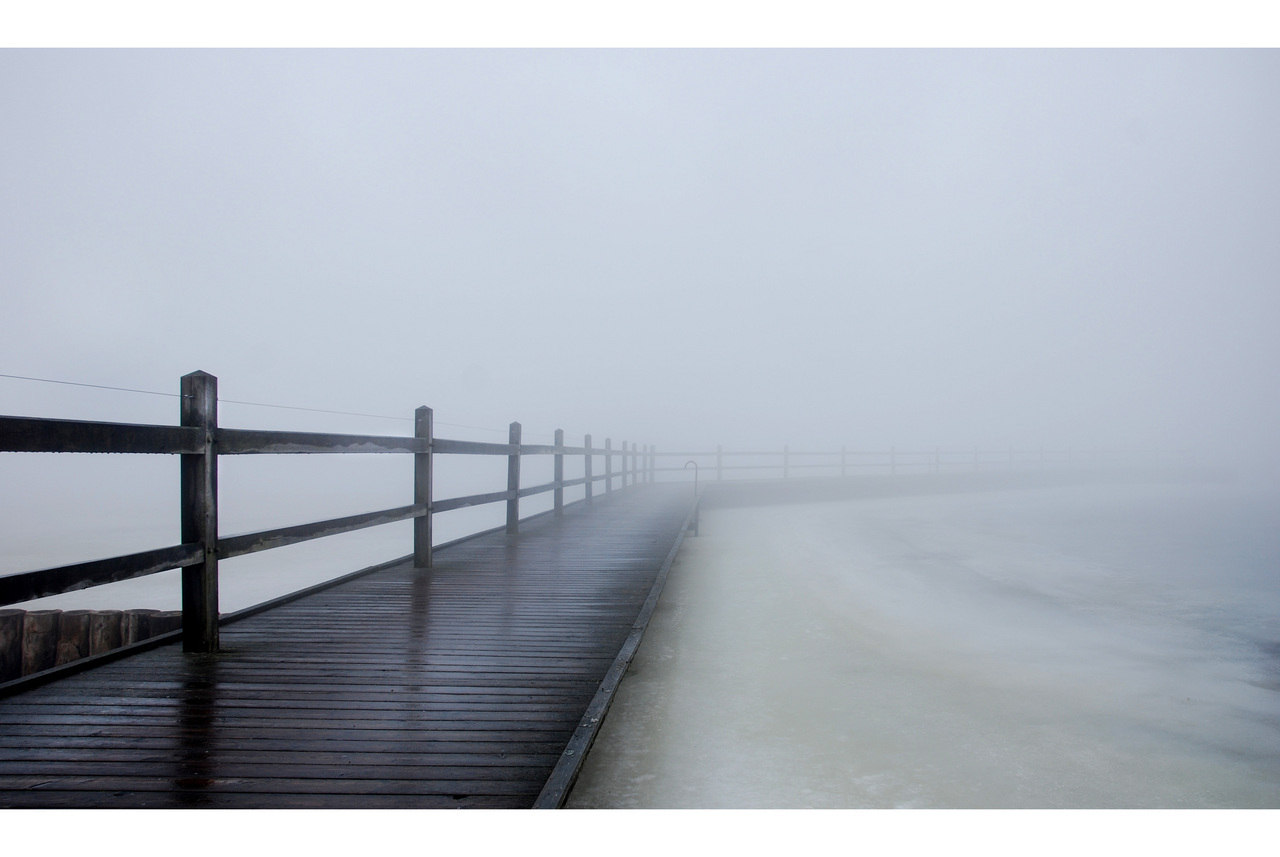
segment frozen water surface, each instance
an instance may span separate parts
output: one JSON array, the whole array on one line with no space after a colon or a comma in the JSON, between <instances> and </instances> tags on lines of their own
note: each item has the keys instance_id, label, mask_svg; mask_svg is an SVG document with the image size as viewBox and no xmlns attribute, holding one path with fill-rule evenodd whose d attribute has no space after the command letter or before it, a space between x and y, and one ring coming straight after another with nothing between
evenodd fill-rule
<instances>
[{"instance_id":1,"label":"frozen water surface","mask_svg":"<svg viewBox=\"0 0 1280 857\"><path fill-rule=\"evenodd\" d=\"M580 807L1136 807L1280 807L1280 494L1228 485L1064 488L705 511L700 536L685 541L660 605L568 803Z\"/></svg>"}]
</instances>

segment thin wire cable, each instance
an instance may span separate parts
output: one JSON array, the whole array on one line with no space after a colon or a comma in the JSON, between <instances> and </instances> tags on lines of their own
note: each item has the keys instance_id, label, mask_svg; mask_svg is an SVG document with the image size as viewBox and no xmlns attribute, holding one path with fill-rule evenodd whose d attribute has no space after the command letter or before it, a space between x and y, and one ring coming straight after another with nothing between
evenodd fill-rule
<instances>
[{"instance_id":1,"label":"thin wire cable","mask_svg":"<svg viewBox=\"0 0 1280 857\"><path fill-rule=\"evenodd\" d=\"M508 434L508 429L498 429L445 422L434 422L439 425L443 425L451 427L458 427L490 432L501 434Z\"/></svg>"},{"instance_id":2,"label":"thin wire cable","mask_svg":"<svg viewBox=\"0 0 1280 857\"><path fill-rule=\"evenodd\" d=\"M262 407L303 411L328 414L364 417L413 422L414 418L384 415L310 408L305 407L246 402L219 398L219 403L226 403ZM435 424L453 427L459 427L491 432L504 433L506 430L475 426L439 421L435 421Z\"/></svg>"},{"instance_id":3,"label":"thin wire cable","mask_svg":"<svg viewBox=\"0 0 1280 857\"><path fill-rule=\"evenodd\" d=\"M293 410L320 413L413 422L413 418L302 407L263 403L258 403L218 398L219 403L225 403L259 407ZM180 393L163 392L120 387L14 375L0 372L0 377L21 380L143 394L171 397L183 397ZM450 426L497 433L506 433L507 430L438 421L438 425Z\"/></svg>"},{"instance_id":4,"label":"thin wire cable","mask_svg":"<svg viewBox=\"0 0 1280 857\"><path fill-rule=\"evenodd\" d=\"M350 412L303 407L241 401L224 399L220 397L218 403L225 403L269 408L293 410L320 413L405 421L413 421L413 418L354 412Z\"/></svg>"},{"instance_id":5,"label":"thin wire cable","mask_svg":"<svg viewBox=\"0 0 1280 857\"><path fill-rule=\"evenodd\" d=\"M163 392L84 383L22 376L0 373L0 377L23 380L100 389L172 397L182 397L180 393Z\"/></svg>"}]
</instances>

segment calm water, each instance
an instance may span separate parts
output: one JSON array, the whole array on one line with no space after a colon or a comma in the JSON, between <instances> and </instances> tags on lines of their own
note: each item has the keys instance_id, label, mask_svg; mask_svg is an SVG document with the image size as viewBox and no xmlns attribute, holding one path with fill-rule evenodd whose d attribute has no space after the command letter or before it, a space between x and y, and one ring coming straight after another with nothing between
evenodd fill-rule
<instances>
[{"instance_id":1,"label":"calm water","mask_svg":"<svg viewBox=\"0 0 1280 857\"><path fill-rule=\"evenodd\" d=\"M1066 488L704 512L701 536L685 543L657 613L569 801L572 807L1280 807L1280 494L1236 486L1132 487Z\"/></svg>"}]
</instances>

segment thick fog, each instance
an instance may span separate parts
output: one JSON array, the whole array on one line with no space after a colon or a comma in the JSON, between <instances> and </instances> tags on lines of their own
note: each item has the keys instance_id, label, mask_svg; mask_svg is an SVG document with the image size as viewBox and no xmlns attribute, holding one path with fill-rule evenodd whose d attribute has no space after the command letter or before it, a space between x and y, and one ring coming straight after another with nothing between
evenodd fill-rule
<instances>
[{"instance_id":1,"label":"thick fog","mask_svg":"<svg viewBox=\"0 0 1280 857\"><path fill-rule=\"evenodd\" d=\"M415 406L433 406L440 436L502 441L509 421L521 421L526 442L549 443L554 431L682 449L1083 448L1185 450L1249 473L1277 468L1280 246L1274 239L1280 206L1280 56L1271 51L702 51L6 51L0 53L1 374L169 393L194 369L219 376L222 426L407 434ZM175 542L177 463L169 458L0 455L6 573ZM407 460L224 459L221 530L228 534L405 504L411 492ZM175 397L0 378L0 414L172 424L178 416ZM502 466L439 474L437 496L503 488ZM343 537L391 541L352 550L384 559L407 552L407 527ZM440 520L440 537L493 523L494 509ZM373 418L264 408L246 402L371 414ZM336 540L314 549L342 569Z\"/></svg>"},{"instance_id":2,"label":"thick fog","mask_svg":"<svg viewBox=\"0 0 1280 857\"><path fill-rule=\"evenodd\" d=\"M409 435L415 406L434 407L437 436L500 442L517 419L526 442L628 440L671 450L1104 450L1177 453L1233 469L1235 483L1168 493L1131 486L713 511L684 549L651 632L575 796L578 805L1069 806L1276 806L1276 560L1280 337L1280 54L1270 50L0 51L0 64L0 415L175 424L179 376L200 369L218 376L222 426ZM167 546L178 541L178 462L171 457L0 454L0 574ZM245 456L220 460L220 533L230 535L411 503L411 466L404 456ZM410 551L410 529L401 523L222 563L223 612ZM176 573L18 606L177 607ZM503 489L505 462L438 459L436 497ZM501 522L498 506L437 516L437 542ZM548 479L546 462L525 462L527 480ZM714 691L719 713L697 708Z\"/></svg>"},{"instance_id":3,"label":"thick fog","mask_svg":"<svg viewBox=\"0 0 1280 857\"><path fill-rule=\"evenodd\" d=\"M428 403L440 421L500 429L516 419L537 439L555 429L674 446L1025 446L1186 447L1274 459L1280 406L1268 391L1278 357L1280 167L1280 55L1265 51L597 51L6 52L0 55L3 313L0 359L6 373L171 392L194 369L219 375L223 398L400 416ZM174 402L2 380L3 412L143 421L173 419ZM225 405L226 425L311 424L311 417Z\"/></svg>"}]
</instances>

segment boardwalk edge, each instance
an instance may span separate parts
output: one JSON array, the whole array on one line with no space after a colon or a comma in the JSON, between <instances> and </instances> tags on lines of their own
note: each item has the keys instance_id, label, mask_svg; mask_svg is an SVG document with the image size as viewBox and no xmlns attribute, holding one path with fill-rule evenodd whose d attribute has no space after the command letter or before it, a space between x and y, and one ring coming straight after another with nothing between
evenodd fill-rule
<instances>
[{"instance_id":1,"label":"boardwalk edge","mask_svg":"<svg viewBox=\"0 0 1280 857\"><path fill-rule=\"evenodd\" d=\"M586 756L604 720L618 687L636 652L663 590L667 577L685 537L697 513L700 497L695 497L687 515L658 573L648 596L636 618L630 633L598 687L597 691L533 805L532 809L557 809L562 808L580 772Z\"/></svg>"}]
</instances>

